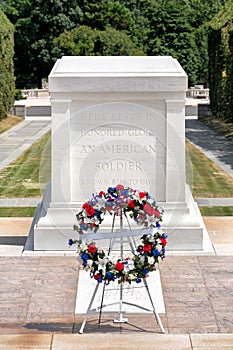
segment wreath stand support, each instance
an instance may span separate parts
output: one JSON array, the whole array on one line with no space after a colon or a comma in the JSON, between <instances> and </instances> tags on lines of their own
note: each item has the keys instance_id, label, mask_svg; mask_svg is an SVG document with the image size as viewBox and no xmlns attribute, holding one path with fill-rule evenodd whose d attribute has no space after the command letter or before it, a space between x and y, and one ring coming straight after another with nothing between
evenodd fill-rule
<instances>
[{"instance_id":1,"label":"wreath stand support","mask_svg":"<svg viewBox=\"0 0 233 350\"><path fill-rule=\"evenodd\" d=\"M108 306L119 305L119 317L113 320L114 323L127 323L128 319L122 316L125 312L123 310L123 304L136 307L145 311L151 312L151 310L143 307L136 304L127 302L123 300L123 289L124 291L123 283L120 284L120 290L119 301L112 303L104 304L104 296L105 292L106 282L104 283L101 300L101 305L96 309L91 309L100 284L97 280L97 283L92 296L83 321L79 331L82 335L89 315L99 309L99 317L98 324L100 327L103 308ZM165 333L165 331L159 315L156 309L151 296L147 282L145 278L143 278L143 283L150 301L155 319L160 328L161 333ZM127 238L131 251L134 252L136 248L136 246L133 235L130 237L128 236ZM120 245L121 257L123 257L124 249L124 244L123 240L124 236L120 236ZM113 249L115 241L115 238L111 238L109 246L108 254L109 256ZM123 220L122 211L120 211L120 230L123 230ZM114 213L112 226L111 233L113 233L115 222L115 218L116 214ZM131 232L131 228L126 214L125 215ZM96 239L98 239L98 234L95 234Z\"/></svg>"}]
</instances>

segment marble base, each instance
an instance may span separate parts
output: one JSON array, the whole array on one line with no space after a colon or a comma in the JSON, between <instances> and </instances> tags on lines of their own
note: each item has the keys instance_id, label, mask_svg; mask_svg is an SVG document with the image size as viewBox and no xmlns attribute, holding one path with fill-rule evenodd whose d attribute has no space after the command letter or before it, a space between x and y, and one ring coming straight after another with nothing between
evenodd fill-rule
<instances>
[{"instance_id":1,"label":"marble base","mask_svg":"<svg viewBox=\"0 0 233 350\"><path fill-rule=\"evenodd\" d=\"M167 251L196 251L211 252L213 249L208 234L198 207L194 200L187 185L186 194L187 201L184 203L159 203L164 207L165 212L162 224L162 228L168 236L168 240ZM41 213L36 212L37 219L34 226L34 250L63 250L74 250L75 248L67 246L69 238L78 239L77 231L73 231L73 226L76 222L75 214L80 210L81 204L73 204L62 203L54 205L52 203L48 206L50 193L48 189L43 200ZM107 217L101 227L101 231L109 231L111 226L111 216L108 220Z\"/></svg>"}]
</instances>

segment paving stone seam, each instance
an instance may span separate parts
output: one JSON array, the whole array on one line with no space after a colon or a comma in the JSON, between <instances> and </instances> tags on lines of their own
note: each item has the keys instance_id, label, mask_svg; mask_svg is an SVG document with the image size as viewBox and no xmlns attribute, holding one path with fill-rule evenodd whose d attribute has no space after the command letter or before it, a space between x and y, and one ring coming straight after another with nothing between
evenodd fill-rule
<instances>
[{"instance_id":1,"label":"paving stone seam","mask_svg":"<svg viewBox=\"0 0 233 350\"><path fill-rule=\"evenodd\" d=\"M220 330L217 317L216 316L215 310L213 306L213 302L212 302L210 297L208 295L208 298L212 311L215 321L218 331L219 334L220 332ZM208 290L208 286L207 285L205 276L203 272L201 264L200 259L201 258L197 257L199 268L200 268L203 279L205 286L206 290Z\"/></svg>"},{"instance_id":2,"label":"paving stone seam","mask_svg":"<svg viewBox=\"0 0 233 350\"><path fill-rule=\"evenodd\" d=\"M23 323L24 324L28 323L27 322L28 314L30 307L30 303L31 305L33 295L34 287L36 283L38 273L41 257L40 257L37 262L37 266L35 275L34 276L32 286L32 290L30 296L29 300L28 298L28 303L27 312L25 314L25 319Z\"/></svg>"}]
</instances>

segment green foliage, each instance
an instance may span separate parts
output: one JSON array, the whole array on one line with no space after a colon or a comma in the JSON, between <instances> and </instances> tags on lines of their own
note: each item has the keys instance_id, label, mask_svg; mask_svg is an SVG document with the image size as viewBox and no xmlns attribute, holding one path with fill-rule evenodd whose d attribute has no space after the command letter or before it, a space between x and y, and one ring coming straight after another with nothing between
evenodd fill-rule
<instances>
[{"instance_id":1,"label":"green foliage","mask_svg":"<svg viewBox=\"0 0 233 350\"><path fill-rule=\"evenodd\" d=\"M210 23L209 40L209 77L210 93L211 109L215 116L229 121L233 121L233 23L232 25L233 17L233 0L228 0L223 8L214 18Z\"/></svg>"},{"instance_id":2,"label":"green foliage","mask_svg":"<svg viewBox=\"0 0 233 350\"><path fill-rule=\"evenodd\" d=\"M13 25L9 21L4 13L0 9L0 119L5 118L8 112L12 106L14 101L14 87L15 89L14 80L14 69L13 65L14 45L14 38Z\"/></svg>"},{"instance_id":3,"label":"green foliage","mask_svg":"<svg viewBox=\"0 0 233 350\"><path fill-rule=\"evenodd\" d=\"M208 76L208 27L206 24L221 7L219 0L120 0L131 11L135 24L135 30L134 32L137 37L137 42L147 55L170 55L178 59L188 75L189 79L189 85L200 83L206 84Z\"/></svg>"},{"instance_id":4,"label":"green foliage","mask_svg":"<svg viewBox=\"0 0 233 350\"><path fill-rule=\"evenodd\" d=\"M61 34L58 39L55 40L55 43L60 51L62 55L87 55L92 56L101 55L105 56L132 55L143 55L143 52L136 48L135 44L131 40L129 36L123 31L118 31L112 28L106 28L106 30L100 31L96 29L93 29L87 26L81 26L78 28L76 28L71 31L67 31Z\"/></svg>"},{"instance_id":5,"label":"green foliage","mask_svg":"<svg viewBox=\"0 0 233 350\"><path fill-rule=\"evenodd\" d=\"M21 88L26 87L41 87L41 78L47 77L55 61L63 54L68 52L79 55L132 55L136 54L157 55L170 55L177 58L188 74L190 86L197 83L206 83L207 79L208 63L207 38L208 34L208 27L207 23L220 8L223 1L215 0L98 0L3 0L0 5L15 26L15 74L17 78L16 85ZM68 44L63 40L68 39ZM73 44L71 38L75 38Z\"/></svg>"},{"instance_id":6,"label":"green foliage","mask_svg":"<svg viewBox=\"0 0 233 350\"><path fill-rule=\"evenodd\" d=\"M78 25L82 14L80 9L76 0L35 0L33 1L27 0L21 9L17 4L16 9L17 13L14 15L15 25L15 73L17 78L16 83L19 88L27 87L29 88L34 86L41 87L41 79L48 76L54 63L58 57L54 55L53 48L53 42L54 38L59 36L65 30L70 30ZM14 1L7 1L11 3ZM9 17L13 16L11 13ZM9 12L9 7L7 11Z\"/></svg>"},{"instance_id":7,"label":"green foliage","mask_svg":"<svg viewBox=\"0 0 233 350\"><path fill-rule=\"evenodd\" d=\"M92 28L95 28L102 31L109 27L111 27L119 31L125 31L129 33L133 31L134 23L131 13L127 8L118 1L104 0L98 0L100 1L92 0L83 1L83 5L81 6L83 13L83 24L84 24Z\"/></svg>"},{"instance_id":8,"label":"green foliage","mask_svg":"<svg viewBox=\"0 0 233 350\"><path fill-rule=\"evenodd\" d=\"M21 89L15 89L14 95L14 99L16 100L20 100L23 99L22 93Z\"/></svg>"},{"instance_id":9,"label":"green foliage","mask_svg":"<svg viewBox=\"0 0 233 350\"><path fill-rule=\"evenodd\" d=\"M189 85L195 83L197 76L198 49L196 45L195 36L191 26L185 14L186 10L185 2L181 1L171 1L161 1L153 19L149 36L148 55L169 55L178 59L181 64L188 75L189 79Z\"/></svg>"}]
</instances>

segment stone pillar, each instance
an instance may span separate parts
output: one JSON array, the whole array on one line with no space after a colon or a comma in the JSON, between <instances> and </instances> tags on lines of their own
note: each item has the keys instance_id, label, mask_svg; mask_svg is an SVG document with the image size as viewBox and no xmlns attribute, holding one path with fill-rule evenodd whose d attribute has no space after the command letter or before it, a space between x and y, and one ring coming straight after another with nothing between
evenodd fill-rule
<instances>
[{"instance_id":1,"label":"stone pillar","mask_svg":"<svg viewBox=\"0 0 233 350\"><path fill-rule=\"evenodd\" d=\"M185 100L166 100L166 155L167 159L166 164L166 202L185 202L185 185L186 181L185 166L185 124L184 120L185 106Z\"/></svg>"}]
</instances>

